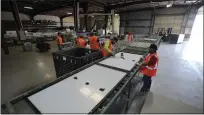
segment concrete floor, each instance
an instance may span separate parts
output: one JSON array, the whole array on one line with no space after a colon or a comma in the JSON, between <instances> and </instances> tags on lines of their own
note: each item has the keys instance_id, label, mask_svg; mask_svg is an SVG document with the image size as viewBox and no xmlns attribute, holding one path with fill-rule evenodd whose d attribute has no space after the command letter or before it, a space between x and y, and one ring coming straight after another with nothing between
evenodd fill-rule
<instances>
[{"instance_id":1,"label":"concrete floor","mask_svg":"<svg viewBox=\"0 0 204 115\"><path fill-rule=\"evenodd\" d=\"M183 103L197 110L202 111L203 105L203 60L199 60L195 58L189 58L189 55L196 53L194 52L190 52L186 51L186 47L188 46L188 42L184 42L183 44L169 44L161 43L158 53L160 58L159 64L159 68L156 79L154 78L151 90L155 95L163 96L168 99ZM10 55L6 56L2 53L1 60L2 68L1 72L2 72L1 78L2 82L1 102L2 104L14 97L18 95L35 87L40 84L44 84L53 80L56 79L55 71L51 52L43 53L38 53L34 51L30 52L22 52L21 48L17 47L16 48L12 47ZM158 103L162 103L164 101L154 101L154 103L145 102L146 105L149 104L148 109L142 109L142 113L149 113L153 112L151 108L158 105ZM52 51L57 51L55 41L51 42ZM138 113L139 110L132 107L131 108L128 113ZM156 113L162 113L162 111L155 109ZM162 104L162 106L169 105L168 102ZM176 102L175 104L169 107L177 106ZM185 114L185 108L184 111Z\"/></svg>"},{"instance_id":2,"label":"concrete floor","mask_svg":"<svg viewBox=\"0 0 204 115\"><path fill-rule=\"evenodd\" d=\"M136 113L203 113L203 62L202 57L203 53L193 47L189 51L189 45L192 46L192 43L188 42L184 42L181 44L175 44L161 43L158 51L159 59L159 64L158 71L156 76L153 80L151 91L146 95L137 96L132 103L128 111L129 114Z\"/></svg>"},{"instance_id":3,"label":"concrete floor","mask_svg":"<svg viewBox=\"0 0 204 115\"><path fill-rule=\"evenodd\" d=\"M18 46L14 47L10 47L10 55L4 55L4 53L2 50L1 57L1 104L5 103L10 99L23 93L41 84L44 84L49 82L52 80L56 79L56 77L54 65L52 58L52 52L51 54L52 50L53 52L57 50L57 46L54 40L50 42L52 48L50 52L42 53L39 53L34 51L30 52L24 52L22 51L22 47ZM34 45L33 43L33 47L34 49Z\"/></svg>"},{"instance_id":4,"label":"concrete floor","mask_svg":"<svg viewBox=\"0 0 204 115\"><path fill-rule=\"evenodd\" d=\"M203 56L202 52L199 52L199 49L194 49L191 46L191 50L186 51L191 43L187 42L182 43L184 44L161 44L161 45L158 52L160 60L159 63L159 67L157 75L154 79L150 94L147 95L146 101L143 108L141 112L144 113L203 113L203 61L201 57ZM197 56L192 56L195 55Z\"/></svg>"}]
</instances>

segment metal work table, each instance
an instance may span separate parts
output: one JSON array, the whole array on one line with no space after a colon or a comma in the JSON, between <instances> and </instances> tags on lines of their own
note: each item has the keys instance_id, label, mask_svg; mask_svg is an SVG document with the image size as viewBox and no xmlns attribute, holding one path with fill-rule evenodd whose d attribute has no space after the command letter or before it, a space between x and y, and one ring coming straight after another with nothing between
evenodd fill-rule
<instances>
[{"instance_id":1,"label":"metal work table","mask_svg":"<svg viewBox=\"0 0 204 115\"><path fill-rule=\"evenodd\" d=\"M121 58L120 59L121 53L120 51L115 57L104 58L92 63L85 66L67 74L48 84L37 88L13 99L9 103L10 113L25 113L26 110L29 113L89 113L108 113L109 108L117 101L121 98L125 104L122 105L127 109L131 101L130 98L131 81L132 79L139 69L139 68L135 63L140 61L140 57L142 57L142 55L123 53L125 60ZM14 106L20 101L24 101L24 104L27 104L25 108L21 108L20 110L13 110L20 107ZM123 67L126 62L126 68ZM114 64L119 63L119 66ZM29 112L25 109L29 109Z\"/></svg>"},{"instance_id":2,"label":"metal work table","mask_svg":"<svg viewBox=\"0 0 204 115\"><path fill-rule=\"evenodd\" d=\"M123 51L130 53L137 54L146 55L144 54L148 53L149 48L150 44L154 43L155 44L159 47L161 41L161 37L159 36L148 36L150 37L146 38L137 39L137 41L133 42L130 43Z\"/></svg>"}]
</instances>

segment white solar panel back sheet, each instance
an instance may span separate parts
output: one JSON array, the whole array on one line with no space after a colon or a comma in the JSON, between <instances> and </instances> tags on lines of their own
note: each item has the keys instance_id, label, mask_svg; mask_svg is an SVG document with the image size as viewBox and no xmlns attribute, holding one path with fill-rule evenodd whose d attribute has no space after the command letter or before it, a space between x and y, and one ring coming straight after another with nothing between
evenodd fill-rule
<instances>
[{"instance_id":1,"label":"white solar panel back sheet","mask_svg":"<svg viewBox=\"0 0 204 115\"><path fill-rule=\"evenodd\" d=\"M115 67L126 70L130 71L134 66L140 59L142 56L142 55L133 54L129 53L120 52L116 54L115 57L111 57L104 60L99 63L102 64L110 66ZM124 57L124 59L121 58L121 53L123 53Z\"/></svg>"},{"instance_id":2,"label":"white solar panel back sheet","mask_svg":"<svg viewBox=\"0 0 204 115\"><path fill-rule=\"evenodd\" d=\"M28 98L35 107L42 113L88 113L106 96L114 87L126 74L126 73L119 71L111 69L96 65L94 65L74 75L55 84L29 97ZM102 88L106 89L103 92L98 89ZM89 85L84 84L89 81ZM78 79L74 79L77 75Z\"/></svg>"},{"instance_id":3,"label":"white solar panel back sheet","mask_svg":"<svg viewBox=\"0 0 204 115\"><path fill-rule=\"evenodd\" d=\"M143 42L134 42L130 44L130 46L137 47L148 48L149 47L151 43Z\"/></svg>"},{"instance_id":4,"label":"white solar panel back sheet","mask_svg":"<svg viewBox=\"0 0 204 115\"><path fill-rule=\"evenodd\" d=\"M144 39L144 40L155 41L157 41L157 39L145 38Z\"/></svg>"}]
</instances>

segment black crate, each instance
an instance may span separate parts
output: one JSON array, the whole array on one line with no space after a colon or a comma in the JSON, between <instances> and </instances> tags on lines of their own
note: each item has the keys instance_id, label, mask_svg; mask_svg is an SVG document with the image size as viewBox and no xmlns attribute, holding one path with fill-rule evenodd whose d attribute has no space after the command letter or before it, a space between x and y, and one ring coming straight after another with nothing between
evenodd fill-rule
<instances>
[{"instance_id":1,"label":"black crate","mask_svg":"<svg viewBox=\"0 0 204 115\"><path fill-rule=\"evenodd\" d=\"M53 55L53 60L56 72L57 77L59 77L68 73L83 66L92 62L101 58L102 58L102 55L100 51L91 53L90 52L89 54L90 50L86 49L87 54L85 56L77 57L75 56L76 48L72 48L72 49L65 51L59 52L55 52L51 55Z\"/></svg>"}]
</instances>

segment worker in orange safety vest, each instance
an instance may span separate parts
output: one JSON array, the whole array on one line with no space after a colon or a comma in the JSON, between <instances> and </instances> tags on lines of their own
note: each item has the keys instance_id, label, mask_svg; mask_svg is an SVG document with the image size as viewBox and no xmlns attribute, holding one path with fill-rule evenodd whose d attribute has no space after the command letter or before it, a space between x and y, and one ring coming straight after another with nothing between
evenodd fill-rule
<instances>
[{"instance_id":1,"label":"worker in orange safety vest","mask_svg":"<svg viewBox=\"0 0 204 115\"><path fill-rule=\"evenodd\" d=\"M112 51L113 50L113 46L116 42L117 44L118 39L115 37L112 39L110 39L106 40L102 47L101 52L104 58L105 57L110 56L110 55L114 55Z\"/></svg>"},{"instance_id":2,"label":"worker in orange safety vest","mask_svg":"<svg viewBox=\"0 0 204 115\"><path fill-rule=\"evenodd\" d=\"M83 36L79 36L76 40L76 46L79 48L85 48L87 44L86 41Z\"/></svg>"},{"instance_id":3,"label":"worker in orange safety vest","mask_svg":"<svg viewBox=\"0 0 204 115\"><path fill-rule=\"evenodd\" d=\"M86 49L85 48L87 44L85 38L83 36L79 36L76 40L76 45L77 49L76 47L76 52L75 56L80 57L85 55L86 53Z\"/></svg>"},{"instance_id":4,"label":"worker in orange safety vest","mask_svg":"<svg viewBox=\"0 0 204 115\"><path fill-rule=\"evenodd\" d=\"M158 64L159 59L157 53L157 45L153 44L151 44L149 50L149 54L145 57L144 61L141 65L141 67L140 71L143 75L143 84L144 82L143 86L140 91L143 92L148 92L150 89L152 81L151 78L155 76L156 76L156 75Z\"/></svg>"},{"instance_id":5,"label":"worker in orange safety vest","mask_svg":"<svg viewBox=\"0 0 204 115\"><path fill-rule=\"evenodd\" d=\"M132 34L131 31L128 35L128 42L132 42Z\"/></svg>"},{"instance_id":6,"label":"worker in orange safety vest","mask_svg":"<svg viewBox=\"0 0 204 115\"><path fill-rule=\"evenodd\" d=\"M90 33L90 36L88 40L88 44L90 44L90 48L92 51L93 52L98 51L100 47L99 42L99 41L98 37L93 34L95 33Z\"/></svg>"},{"instance_id":7,"label":"worker in orange safety vest","mask_svg":"<svg viewBox=\"0 0 204 115\"><path fill-rule=\"evenodd\" d=\"M57 36L57 40L58 50L61 51L62 49L63 40L62 39L61 33L58 32Z\"/></svg>"}]
</instances>

